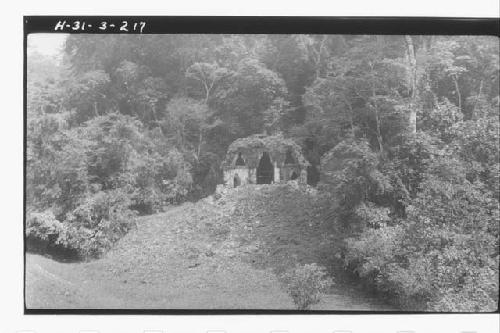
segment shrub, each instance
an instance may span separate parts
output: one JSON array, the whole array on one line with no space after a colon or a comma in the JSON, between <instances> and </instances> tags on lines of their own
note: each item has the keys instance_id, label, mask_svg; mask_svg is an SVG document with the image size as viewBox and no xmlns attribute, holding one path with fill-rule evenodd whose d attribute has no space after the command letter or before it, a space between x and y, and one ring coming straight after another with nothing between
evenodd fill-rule
<instances>
[{"instance_id":1,"label":"shrub","mask_svg":"<svg viewBox=\"0 0 500 333\"><path fill-rule=\"evenodd\" d=\"M450 131L454 137L451 147L466 164L467 168L467 178L472 181L479 180L485 184L498 200L499 199L500 187L500 162L500 151L499 147L500 133L500 123L498 119L498 113L494 117L479 119L475 121L466 121L455 124Z\"/></svg>"},{"instance_id":2,"label":"shrub","mask_svg":"<svg viewBox=\"0 0 500 333\"><path fill-rule=\"evenodd\" d=\"M482 183L471 183L466 180L466 169L456 161L445 159L437 161L431 165L432 174L427 175L419 193L408 208L408 217L405 224L405 234L404 241L406 245L402 252L413 263L419 257L426 257L430 261L428 265L430 274L428 280L431 297L428 304L429 307L449 311L472 311L494 309L494 307L483 305L496 303L498 299L498 284L491 281L498 281L498 247L499 231L498 220L499 216L498 203ZM412 265L402 268L414 273L421 269ZM451 304L452 300L458 301L462 298L470 301L463 303Z\"/></svg>"},{"instance_id":3,"label":"shrub","mask_svg":"<svg viewBox=\"0 0 500 333\"><path fill-rule=\"evenodd\" d=\"M51 115L28 119L27 141L26 182L26 198L27 204L32 210L42 211L50 209L57 219L61 220L67 211L75 208L79 200L85 196L88 190L88 179L85 152L87 148L86 142L80 139L67 130L67 122L63 114Z\"/></svg>"},{"instance_id":4,"label":"shrub","mask_svg":"<svg viewBox=\"0 0 500 333\"><path fill-rule=\"evenodd\" d=\"M40 212L49 209L51 213L37 213L28 219L27 236L31 243L37 242L40 251L49 250L52 246L77 251L82 257L99 257L134 225L134 213L131 208L141 210L144 214L161 210L164 206L185 200L192 186L191 167L182 152L171 146L161 132L147 129L136 118L112 112L94 118L77 127L70 128L65 116L50 115L29 119L27 169L27 204L30 210Z\"/></svg>"},{"instance_id":5,"label":"shrub","mask_svg":"<svg viewBox=\"0 0 500 333\"><path fill-rule=\"evenodd\" d=\"M387 269L387 265L393 263L398 251L400 247L399 242L402 235L402 228L398 226L394 227L382 227L376 230L369 228L356 238L347 238L346 243L347 251L345 257L346 264L353 266L356 273L362 278L369 277L377 277Z\"/></svg>"},{"instance_id":6,"label":"shrub","mask_svg":"<svg viewBox=\"0 0 500 333\"><path fill-rule=\"evenodd\" d=\"M293 300L298 310L308 310L311 306L320 302L322 294L326 292L333 282L331 278L327 277L327 273L325 268L314 263L298 266L285 272L282 277L282 282L286 290Z\"/></svg>"},{"instance_id":7,"label":"shrub","mask_svg":"<svg viewBox=\"0 0 500 333\"><path fill-rule=\"evenodd\" d=\"M343 223L345 228L357 233L362 230L364 223L356 213L356 209L366 201L375 201L380 197L394 190L389 178L379 170L380 160L379 155L372 150L366 140L348 139L340 143L324 156L321 161L321 166L322 174L321 181L324 189L333 194L337 199L339 204L335 209L334 215Z\"/></svg>"},{"instance_id":8,"label":"shrub","mask_svg":"<svg viewBox=\"0 0 500 333\"><path fill-rule=\"evenodd\" d=\"M367 141L363 140L347 139L337 145L324 156L321 160L321 171L322 169L321 181L334 192L343 196L343 201L350 202L352 207L356 205L367 197L368 189L377 185L377 176L371 173L375 171L379 163L377 154L372 151Z\"/></svg>"},{"instance_id":9,"label":"shrub","mask_svg":"<svg viewBox=\"0 0 500 333\"><path fill-rule=\"evenodd\" d=\"M399 304L407 308L440 311L494 311L498 300L498 219L499 215L498 202L482 183L470 183L466 178L467 169L458 161L447 158L438 158L430 164L415 198L410 200L406 209L407 217L389 222L392 226L383 226L377 229L370 225L358 235L346 241L346 263L357 272L360 277L371 282L380 290L390 293ZM373 214L365 214L372 220Z\"/></svg>"},{"instance_id":10,"label":"shrub","mask_svg":"<svg viewBox=\"0 0 500 333\"><path fill-rule=\"evenodd\" d=\"M388 160L383 167L387 169L385 172L398 178L403 186L408 195L414 196L418 192L419 186L422 181L429 164L433 159L442 154L439 148L443 143L437 138L432 136L425 132L419 131L415 135L407 136L402 136L400 144L390 149L389 151L390 163ZM405 198L407 195L403 195Z\"/></svg>"},{"instance_id":11,"label":"shrub","mask_svg":"<svg viewBox=\"0 0 500 333\"><path fill-rule=\"evenodd\" d=\"M42 212L33 212L28 215L26 221L26 236L27 246L29 250L39 252L37 251L46 252L49 246L53 245L63 227L61 223L56 219L53 213L49 210Z\"/></svg>"},{"instance_id":12,"label":"shrub","mask_svg":"<svg viewBox=\"0 0 500 333\"><path fill-rule=\"evenodd\" d=\"M460 109L455 105L445 98L436 104L435 107L429 110L423 110L421 122L421 126L430 132L437 137L441 137L444 141L448 141L450 137L449 131L452 126L463 119L463 115Z\"/></svg>"},{"instance_id":13,"label":"shrub","mask_svg":"<svg viewBox=\"0 0 500 333\"><path fill-rule=\"evenodd\" d=\"M121 190L115 190L106 192L101 191L85 199L83 203L67 215L63 228L56 242L65 247L77 250L82 257L99 257L130 230L135 227L135 217L136 213L128 208L130 204L130 200L125 192Z\"/></svg>"},{"instance_id":14,"label":"shrub","mask_svg":"<svg viewBox=\"0 0 500 333\"><path fill-rule=\"evenodd\" d=\"M182 153L175 148L169 147L163 150L155 146L149 137L147 144L149 152L138 151L131 155L127 171L122 177L125 183L133 189L131 196L132 202L132 207L142 213L151 213L161 211L166 205L179 203L185 200L192 185L191 166L186 160Z\"/></svg>"},{"instance_id":15,"label":"shrub","mask_svg":"<svg viewBox=\"0 0 500 333\"><path fill-rule=\"evenodd\" d=\"M390 213L390 209L386 207L382 207L378 206L371 202L366 201L362 203L355 208L354 213L356 217L360 222L363 227L370 227L376 229L380 227L384 226L391 221Z\"/></svg>"}]
</instances>

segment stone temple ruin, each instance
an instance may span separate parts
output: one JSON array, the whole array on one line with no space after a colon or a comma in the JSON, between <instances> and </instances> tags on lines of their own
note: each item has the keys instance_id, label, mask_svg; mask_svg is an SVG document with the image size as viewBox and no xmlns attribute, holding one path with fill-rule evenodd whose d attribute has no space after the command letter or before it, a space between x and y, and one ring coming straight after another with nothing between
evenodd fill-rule
<instances>
[{"instance_id":1,"label":"stone temple ruin","mask_svg":"<svg viewBox=\"0 0 500 333\"><path fill-rule=\"evenodd\" d=\"M271 136L263 135L254 135L249 137L236 140L230 145L225 159L222 164L224 175L224 185L234 187L247 184L270 184L295 180L299 183L307 183L307 168L309 164L302 154L300 146L296 144L293 140L287 139L280 135Z\"/></svg>"}]
</instances>

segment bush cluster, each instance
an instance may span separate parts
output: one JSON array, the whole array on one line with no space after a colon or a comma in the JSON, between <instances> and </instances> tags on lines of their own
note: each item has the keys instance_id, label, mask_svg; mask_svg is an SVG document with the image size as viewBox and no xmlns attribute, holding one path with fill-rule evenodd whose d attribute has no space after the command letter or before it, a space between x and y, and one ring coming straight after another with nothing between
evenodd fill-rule
<instances>
[{"instance_id":1,"label":"bush cluster","mask_svg":"<svg viewBox=\"0 0 500 333\"><path fill-rule=\"evenodd\" d=\"M286 291L292 298L298 310L307 310L311 308L311 306L320 302L322 296L332 284L333 280L329 277L325 268L313 263L311 264L299 265L285 272L281 277L282 283Z\"/></svg>"},{"instance_id":2,"label":"bush cluster","mask_svg":"<svg viewBox=\"0 0 500 333\"><path fill-rule=\"evenodd\" d=\"M331 182L330 190L338 196L340 202L336 212L337 221L344 226L345 237L344 256L345 264L361 278L392 297L397 303L405 308L441 311L492 311L496 309L498 298L499 224L498 194L494 189L496 176L482 171L496 168L497 161L490 155L481 155L475 158L469 154L461 155L456 142L474 134L478 124L458 124L463 131L455 132L448 143L424 133L411 137L384 156L373 152L364 141L342 143L332 150L323 164ZM487 137L475 150L488 149ZM461 145L461 149L470 149L468 145ZM477 165L476 170L470 165Z\"/></svg>"},{"instance_id":3,"label":"bush cluster","mask_svg":"<svg viewBox=\"0 0 500 333\"><path fill-rule=\"evenodd\" d=\"M67 119L49 114L31 119L28 146L27 194L29 214L27 220L26 235L30 243L50 249L68 249L75 252L81 257L99 257L129 230L134 227L136 213L149 213L161 210L167 205L179 202L186 198L192 182L189 165L182 154L163 143L158 133L146 129L135 118L113 113L90 120L80 127L70 129Z\"/></svg>"}]
</instances>

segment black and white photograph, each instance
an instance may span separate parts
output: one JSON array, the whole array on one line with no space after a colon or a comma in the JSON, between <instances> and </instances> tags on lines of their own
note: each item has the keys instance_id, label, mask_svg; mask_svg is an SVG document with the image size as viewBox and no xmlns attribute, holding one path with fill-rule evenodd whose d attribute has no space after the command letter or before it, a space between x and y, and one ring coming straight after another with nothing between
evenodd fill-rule
<instances>
[{"instance_id":1,"label":"black and white photograph","mask_svg":"<svg viewBox=\"0 0 500 333\"><path fill-rule=\"evenodd\" d=\"M25 86L25 262L24 301L26 310L187 310L290 311L294 313L349 312L394 312L484 313L499 311L499 107L499 37L493 35L242 33L145 34L146 22L128 21L125 28L136 33L28 33L26 43Z\"/></svg>"}]
</instances>

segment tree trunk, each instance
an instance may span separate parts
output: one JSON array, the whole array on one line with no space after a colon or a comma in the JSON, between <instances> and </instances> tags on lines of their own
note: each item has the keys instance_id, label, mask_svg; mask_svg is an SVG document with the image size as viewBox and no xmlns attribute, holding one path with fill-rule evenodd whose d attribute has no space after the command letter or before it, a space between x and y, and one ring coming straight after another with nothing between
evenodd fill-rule
<instances>
[{"instance_id":1,"label":"tree trunk","mask_svg":"<svg viewBox=\"0 0 500 333\"><path fill-rule=\"evenodd\" d=\"M381 134L380 125L380 120L377 103L376 99L376 95L374 87L372 85L372 94L373 102L371 106L373 108L375 116L376 124L376 134L377 140L379 147L380 154L383 155L384 151L383 146L383 139Z\"/></svg>"},{"instance_id":2,"label":"tree trunk","mask_svg":"<svg viewBox=\"0 0 500 333\"><path fill-rule=\"evenodd\" d=\"M380 123L378 111L377 107L375 107L376 128L376 134L379 147L379 150L381 154L382 156L384 151L383 146L383 141L380 129Z\"/></svg>"},{"instance_id":3,"label":"tree trunk","mask_svg":"<svg viewBox=\"0 0 500 333\"><path fill-rule=\"evenodd\" d=\"M199 161L201 152L201 149L203 137L203 132L200 128L199 139L197 150L197 156L196 156L198 161Z\"/></svg>"},{"instance_id":4,"label":"tree trunk","mask_svg":"<svg viewBox=\"0 0 500 333\"><path fill-rule=\"evenodd\" d=\"M452 78L455 86L456 94L457 92L458 103L458 107L460 111L461 112L462 112L461 99L461 93L459 88L457 76L455 75L452 76Z\"/></svg>"},{"instance_id":5,"label":"tree trunk","mask_svg":"<svg viewBox=\"0 0 500 333\"><path fill-rule=\"evenodd\" d=\"M208 90L206 90L206 93L204 102L207 106L208 104L209 97L210 91Z\"/></svg>"},{"instance_id":6,"label":"tree trunk","mask_svg":"<svg viewBox=\"0 0 500 333\"><path fill-rule=\"evenodd\" d=\"M474 104L472 112L472 117L475 117L477 104L480 98L481 98L483 86L483 80L480 81L480 82L478 94L474 102Z\"/></svg>"},{"instance_id":7,"label":"tree trunk","mask_svg":"<svg viewBox=\"0 0 500 333\"><path fill-rule=\"evenodd\" d=\"M416 133L416 124L417 116L416 118L417 109L416 111L418 97L417 92L417 67L416 56L413 41L411 36L407 35L406 34L405 39L407 48L408 60L408 72L409 88L410 92L409 96L410 100L409 107L409 126L408 128L410 133Z\"/></svg>"},{"instance_id":8,"label":"tree trunk","mask_svg":"<svg viewBox=\"0 0 500 333\"><path fill-rule=\"evenodd\" d=\"M210 93L210 89L209 86L206 81L207 80L202 79L202 82L205 89L205 97L204 102L207 106L208 104L209 97Z\"/></svg>"},{"instance_id":9,"label":"tree trunk","mask_svg":"<svg viewBox=\"0 0 500 333\"><path fill-rule=\"evenodd\" d=\"M315 73L315 78L319 78L321 73L321 56L327 39L327 35L324 35L320 43L318 52L317 53L316 61L315 68L316 66Z\"/></svg>"},{"instance_id":10,"label":"tree trunk","mask_svg":"<svg viewBox=\"0 0 500 333\"><path fill-rule=\"evenodd\" d=\"M348 114L350 125L351 131L351 133L354 137L354 126L353 113L353 109L351 103L346 99L344 99L344 101L348 107L349 111Z\"/></svg>"}]
</instances>

